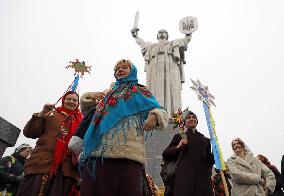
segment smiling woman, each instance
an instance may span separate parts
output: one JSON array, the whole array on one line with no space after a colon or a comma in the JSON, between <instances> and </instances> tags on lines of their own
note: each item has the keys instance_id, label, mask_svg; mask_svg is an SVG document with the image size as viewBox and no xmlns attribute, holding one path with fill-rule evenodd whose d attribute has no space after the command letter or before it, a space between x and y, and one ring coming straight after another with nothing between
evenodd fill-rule
<instances>
[{"instance_id":1,"label":"smiling woman","mask_svg":"<svg viewBox=\"0 0 284 196\"><path fill-rule=\"evenodd\" d=\"M252 195L265 196L269 194L274 192L275 186L276 184L275 177L271 170L262 163L255 157L254 157L252 153L247 146L240 138L235 138L237 139L232 140L232 148L235 154L230 157L227 162L229 170L233 185L231 190L232 196L245 195Z\"/></svg>"},{"instance_id":2,"label":"smiling woman","mask_svg":"<svg viewBox=\"0 0 284 196\"><path fill-rule=\"evenodd\" d=\"M234 152L237 156L239 156L243 158L245 154L245 147L244 143L241 139L237 138L233 140L232 143L232 148Z\"/></svg>"},{"instance_id":3,"label":"smiling woman","mask_svg":"<svg viewBox=\"0 0 284 196\"><path fill-rule=\"evenodd\" d=\"M137 73L137 67L128 60L122 59L114 66L114 74L116 81L114 85L105 96L105 98L100 100L92 114L92 118L83 131L84 133L79 135L77 131L69 143L69 148L78 154L82 151L80 160L83 166L80 175L82 181L80 191L80 196L97 195L102 195L115 196L119 195L130 196L142 196L142 172L146 162L144 134L144 131L159 130L165 130L168 123L168 114L158 103L155 98L148 90L145 86L138 84ZM84 119L80 125L84 124Z\"/></svg>"},{"instance_id":4,"label":"smiling woman","mask_svg":"<svg viewBox=\"0 0 284 196\"><path fill-rule=\"evenodd\" d=\"M129 75L131 68L130 64L131 65L132 63L128 60L123 59L118 62L117 63L114 69L115 73L114 72L115 77L117 80L123 78L127 77Z\"/></svg>"},{"instance_id":5,"label":"smiling woman","mask_svg":"<svg viewBox=\"0 0 284 196\"><path fill-rule=\"evenodd\" d=\"M75 94L67 94L63 102L63 106L67 109L74 111L78 106L79 104L79 97L78 95L74 93Z\"/></svg>"},{"instance_id":6,"label":"smiling woman","mask_svg":"<svg viewBox=\"0 0 284 196\"><path fill-rule=\"evenodd\" d=\"M67 149L67 146L71 137L74 133L82 118L82 114L78 108L79 104L79 97L77 93L69 90L62 98L62 106L58 107L54 109L54 105L49 104L45 104L41 112L35 113L25 127L23 131L26 137L35 139L38 138L36 146L31 154L29 159L26 162L24 169L25 176L23 182L19 188L18 195L32 196L43 195L55 195L66 196L78 192L75 187L76 187L79 177L76 167L76 163L77 157ZM31 186L34 188L31 190Z\"/></svg>"}]
</instances>

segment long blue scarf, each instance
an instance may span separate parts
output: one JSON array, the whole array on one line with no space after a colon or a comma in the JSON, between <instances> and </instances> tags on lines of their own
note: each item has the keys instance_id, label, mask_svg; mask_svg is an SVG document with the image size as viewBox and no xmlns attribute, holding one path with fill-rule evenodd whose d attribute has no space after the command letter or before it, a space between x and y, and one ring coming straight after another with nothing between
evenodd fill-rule
<instances>
[{"instance_id":1,"label":"long blue scarf","mask_svg":"<svg viewBox=\"0 0 284 196\"><path fill-rule=\"evenodd\" d=\"M102 138L109 130L114 128L124 119L131 116L138 116L136 125L141 126L147 118L149 111L155 108L161 108L155 98L146 87L142 86L138 84L137 75L137 68L132 64L130 73L128 77L117 80L114 87L112 89L106 96L98 105L95 112L91 123L84 137L83 146L83 160L89 157L92 151L99 150L102 145ZM119 129L124 129L123 131L130 127L119 126ZM116 135L119 131L116 133L111 133Z\"/></svg>"}]
</instances>

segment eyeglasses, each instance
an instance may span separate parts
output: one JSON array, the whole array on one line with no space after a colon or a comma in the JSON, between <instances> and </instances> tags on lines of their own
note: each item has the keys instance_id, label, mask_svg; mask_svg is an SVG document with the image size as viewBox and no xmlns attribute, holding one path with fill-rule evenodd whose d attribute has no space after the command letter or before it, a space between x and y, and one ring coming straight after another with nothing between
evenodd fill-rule
<instances>
[{"instance_id":1,"label":"eyeglasses","mask_svg":"<svg viewBox=\"0 0 284 196\"><path fill-rule=\"evenodd\" d=\"M128 65L121 65L123 66L118 66L114 68L115 73L116 72L121 69L124 70L130 69Z\"/></svg>"}]
</instances>

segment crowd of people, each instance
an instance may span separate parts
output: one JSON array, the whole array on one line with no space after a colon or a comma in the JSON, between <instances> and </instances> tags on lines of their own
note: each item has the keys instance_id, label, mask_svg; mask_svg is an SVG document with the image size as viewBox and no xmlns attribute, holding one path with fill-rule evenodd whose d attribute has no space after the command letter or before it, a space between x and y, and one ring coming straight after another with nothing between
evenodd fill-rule
<instances>
[{"instance_id":1,"label":"crowd of people","mask_svg":"<svg viewBox=\"0 0 284 196\"><path fill-rule=\"evenodd\" d=\"M164 130L168 127L169 115L146 87L138 83L137 74L137 69L131 61L123 59L116 63L114 70L114 75L116 82L103 92L88 92L80 97L75 91L67 91L62 98L62 103L60 107L50 104L45 104L39 113L34 113L23 130L24 136L38 140L34 149L29 145L25 144L20 145L11 156L0 158L0 195L39 196L86 196L90 195L101 196L219 196L227 195L238 196L250 196L283 195L284 181L284 155L282 158L281 171L271 164L264 155L254 156L246 144L239 138L232 140L233 155L226 162L226 170L213 172L213 166L215 162L211 149L210 139L206 137L197 130L198 118L192 111L188 110L183 113L183 120L186 134L177 133L162 154L161 175L164 186L159 188L154 182L150 174L145 173L146 156L145 145L145 134L154 130Z\"/></svg>"}]
</instances>

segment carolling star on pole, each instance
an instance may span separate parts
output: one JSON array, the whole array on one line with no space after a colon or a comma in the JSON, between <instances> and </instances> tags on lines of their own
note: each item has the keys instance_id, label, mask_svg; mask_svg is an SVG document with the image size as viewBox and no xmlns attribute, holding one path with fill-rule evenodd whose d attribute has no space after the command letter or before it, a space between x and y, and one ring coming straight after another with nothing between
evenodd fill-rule
<instances>
[{"instance_id":1,"label":"carolling star on pole","mask_svg":"<svg viewBox=\"0 0 284 196\"><path fill-rule=\"evenodd\" d=\"M215 165L218 170L220 170L220 172L225 191L225 196L229 196L229 194L226 182L223 171L226 170L225 164L223 158L222 152L219 144L216 131L215 122L210 109L210 105L214 105L216 107L215 103L214 102L215 97L209 92L208 86L206 86L202 85L198 78L196 82L192 80L193 86L189 87L194 91L195 91L198 97L203 103L203 107L209 132L210 138L210 142L212 146L213 156L214 154Z\"/></svg>"},{"instance_id":2,"label":"carolling star on pole","mask_svg":"<svg viewBox=\"0 0 284 196\"><path fill-rule=\"evenodd\" d=\"M211 94L210 93L208 87L209 86L206 86L202 85L200 81L197 79L196 83L195 81L191 79L191 81L193 84L194 85L190 87L190 88L195 91L199 99L200 100L204 102L210 107L211 104L216 107L216 106L213 100L216 98Z\"/></svg>"},{"instance_id":3,"label":"carolling star on pole","mask_svg":"<svg viewBox=\"0 0 284 196\"><path fill-rule=\"evenodd\" d=\"M86 72L90 74L91 68L93 66L87 66L85 63L85 61L81 61L81 62L77 59L74 60L76 61L70 61L68 66L66 66L67 70L69 68L73 68L75 72L74 75L76 75L76 73L82 77L84 74Z\"/></svg>"},{"instance_id":4,"label":"carolling star on pole","mask_svg":"<svg viewBox=\"0 0 284 196\"><path fill-rule=\"evenodd\" d=\"M69 91L76 91L76 90L78 86L80 76L82 78L85 73L86 72L90 74L91 68L93 66L86 66L85 61L81 61L81 62L77 59L74 60L76 61L70 61L68 66L66 66L67 70L69 68L73 68L75 72L75 74L74 72L75 77L73 81L64 93L64 94ZM63 95L55 102L54 106L58 104L61 99L62 99ZM51 116L53 116L53 112L55 109L55 107L54 107L50 115Z\"/></svg>"}]
</instances>

